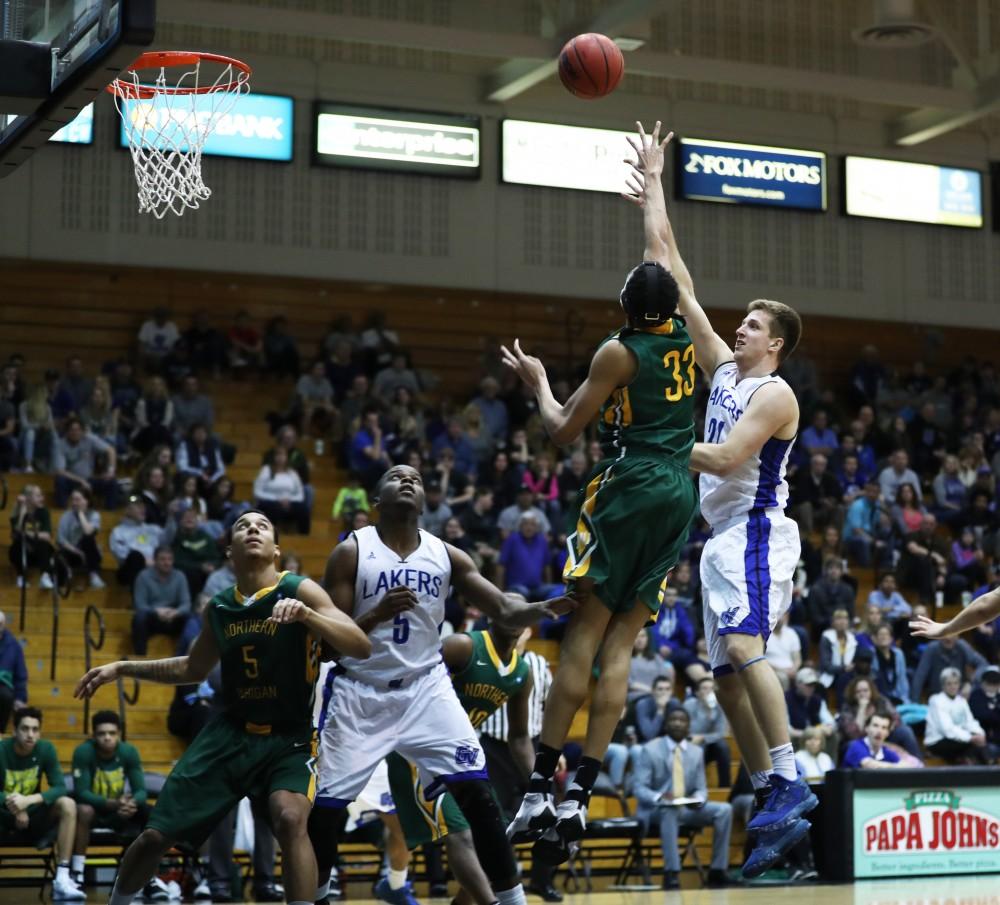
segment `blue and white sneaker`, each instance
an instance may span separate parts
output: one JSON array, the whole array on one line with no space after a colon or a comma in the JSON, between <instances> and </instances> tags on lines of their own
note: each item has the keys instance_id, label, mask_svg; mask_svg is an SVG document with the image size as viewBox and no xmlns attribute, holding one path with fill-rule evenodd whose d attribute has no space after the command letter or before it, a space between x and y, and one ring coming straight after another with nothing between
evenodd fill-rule
<instances>
[{"instance_id":1,"label":"blue and white sneaker","mask_svg":"<svg viewBox=\"0 0 1000 905\"><path fill-rule=\"evenodd\" d=\"M783 829L793 826L797 820L817 806L818 799L804 780L799 778L791 782L777 774L770 775L771 791L764 808L757 812L747 825L747 831L753 833Z\"/></svg>"},{"instance_id":2,"label":"blue and white sneaker","mask_svg":"<svg viewBox=\"0 0 1000 905\"><path fill-rule=\"evenodd\" d=\"M742 868L742 876L747 879L756 878L783 860L788 851L807 835L811 826L808 820L799 818L791 825L777 829L760 831L754 841L754 846L746 862Z\"/></svg>"},{"instance_id":3,"label":"blue and white sneaker","mask_svg":"<svg viewBox=\"0 0 1000 905\"><path fill-rule=\"evenodd\" d=\"M390 903L390 905L421 905L412 893L412 886L408 881L404 886L399 889L393 890L389 885L388 878L384 878L379 881L374 890L375 896L379 901Z\"/></svg>"},{"instance_id":4,"label":"blue and white sneaker","mask_svg":"<svg viewBox=\"0 0 1000 905\"><path fill-rule=\"evenodd\" d=\"M506 830L508 841L513 844L537 840L556 823L557 819L552 793L528 792L524 796L518 812Z\"/></svg>"}]
</instances>

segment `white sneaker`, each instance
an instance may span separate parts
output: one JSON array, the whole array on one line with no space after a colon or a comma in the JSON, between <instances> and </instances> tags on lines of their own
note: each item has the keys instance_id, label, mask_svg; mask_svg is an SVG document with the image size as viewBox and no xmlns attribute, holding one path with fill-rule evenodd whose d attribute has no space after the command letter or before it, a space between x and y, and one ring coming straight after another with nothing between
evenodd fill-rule
<instances>
[{"instance_id":1,"label":"white sneaker","mask_svg":"<svg viewBox=\"0 0 1000 905\"><path fill-rule=\"evenodd\" d=\"M579 801L566 799L562 802L556 811L557 822L541 836L534 845L532 851L533 858L542 863L553 866L565 863L574 856L586 829L586 808Z\"/></svg>"},{"instance_id":2,"label":"white sneaker","mask_svg":"<svg viewBox=\"0 0 1000 905\"><path fill-rule=\"evenodd\" d=\"M46 572L43 572L40 577L39 587L43 590L51 590L54 586L52 578L50 574Z\"/></svg>"},{"instance_id":3,"label":"white sneaker","mask_svg":"<svg viewBox=\"0 0 1000 905\"><path fill-rule=\"evenodd\" d=\"M142 891L141 897L144 902L166 902L171 900L170 888L166 883L158 877L153 877L144 887Z\"/></svg>"},{"instance_id":4,"label":"white sneaker","mask_svg":"<svg viewBox=\"0 0 1000 905\"><path fill-rule=\"evenodd\" d=\"M557 821L552 793L528 792L524 796L517 814L507 829L507 839L513 844L536 840Z\"/></svg>"},{"instance_id":5,"label":"white sneaker","mask_svg":"<svg viewBox=\"0 0 1000 905\"><path fill-rule=\"evenodd\" d=\"M177 881L171 880L166 883L171 902L172 901L180 901L182 898L182 890L180 885Z\"/></svg>"},{"instance_id":6,"label":"white sneaker","mask_svg":"<svg viewBox=\"0 0 1000 905\"><path fill-rule=\"evenodd\" d=\"M98 572L95 571L90 573L89 578L89 586L93 589L104 589L106 585Z\"/></svg>"},{"instance_id":7,"label":"white sneaker","mask_svg":"<svg viewBox=\"0 0 1000 905\"><path fill-rule=\"evenodd\" d=\"M76 883L68 876L64 878L57 877L53 882L52 891L52 897L53 901L86 901L86 893L76 885Z\"/></svg>"},{"instance_id":8,"label":"white sneaker","mask_svg":"<svg viewBox=\"0 0 1000 905\"><path fill-rule=\"evenodd\" d=\"M209 885L206 879L203 877L193 891L193 897L194 901L212 901L213 896Z\"/></svg>"},{"instance_id":9,"label":"white sneaker","mask_svg":"<svg viewBox=\"0 0 1000 905\"><path fill-rule=\"evenodd\" d=\"M16 585L19 589L23 588L30 587L30 582L26 580L24 576L16 576Z\"/></svg>"}]
</instances>

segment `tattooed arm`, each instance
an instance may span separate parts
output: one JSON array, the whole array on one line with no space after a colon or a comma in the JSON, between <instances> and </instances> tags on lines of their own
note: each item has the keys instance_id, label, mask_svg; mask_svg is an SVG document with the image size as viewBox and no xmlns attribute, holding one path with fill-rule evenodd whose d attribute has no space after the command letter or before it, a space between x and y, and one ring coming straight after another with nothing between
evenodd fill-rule
<instances>
[{"instance_id":1,"label":"tattooed arm","mask_svg":"<svg viewBox=\"0 0 1000 905\"><path fill-rule=\"evenodd\" d=\"M166 684L182 685L201 683L218 661L220 656L215 640L209 628L205 624L191 647L188 655L158 660L134 661L119 661L91 669L78 683L74 692L75 698L89 698L103 685L114 682L120 677L129 677Z\"/></svg>"}]
</instances>

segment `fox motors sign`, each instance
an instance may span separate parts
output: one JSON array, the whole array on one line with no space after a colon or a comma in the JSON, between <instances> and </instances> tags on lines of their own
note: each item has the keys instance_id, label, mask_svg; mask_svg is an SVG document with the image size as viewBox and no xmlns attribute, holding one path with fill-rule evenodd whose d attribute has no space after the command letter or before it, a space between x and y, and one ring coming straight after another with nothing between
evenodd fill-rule
<instances>
[{"instance_id":1,"label":"fox motors sign","mask_svg":"<svg viewBox=\"0 0 1000 905\"><path fill-rule=\"evenodd\" d=\"M990 851L1000 847L1000 820L991 814L963 804L963 796L951 790L920 790L911 793L901 801L901 806L891 811L877 815L864 822L861 835L864 854L870 857L908 853L956 853Z\"/></svg>"}]
</instances>

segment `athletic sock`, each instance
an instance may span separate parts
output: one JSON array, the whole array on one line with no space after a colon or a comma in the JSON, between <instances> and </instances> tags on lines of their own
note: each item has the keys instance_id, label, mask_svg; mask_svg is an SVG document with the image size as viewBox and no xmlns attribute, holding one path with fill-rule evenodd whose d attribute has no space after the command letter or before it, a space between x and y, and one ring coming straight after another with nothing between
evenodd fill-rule
<instances>
[{"instance_id":1,"label":"athletic sock","mask_svg":"<svg viewBox=\"0 0 1000 905\"><path fill-rule=\"evenodd\" d=\"M397 890L405 887L407 879L407 868L400 871L390 868L387 875L389 886L391 890Z\"/></svg>"},{"instance_id":2,"label":"athletic sock","mask_svg":"<svg viewBox=\"0 0 1000 905\"><path fill-rule=\"evenodd\" d=\"M496 890L495 891L499 905L527 905L523 885L519 884L509 890L504 891Z\"/></svg>"},{"instance_id":3,"label":"athletic sock","mask_svg":"<svg viewBox=\"0 0 1000 905\"><path fill-rule=\"evenodd\" d=\"M789 781L793 782L797 779L797 774L793 747L791 743L786 743L770 750L773 767L773 773Z\"/></svg>"},{"instance_id":4,"label":"athletic sock","mask_svg":"<svg viewBox=\"0 0 1000 905\"><path fill-rule=\"evenodd\" d=\"M750 775L752 785L755 791L768 787L770 784L770 771L753 771Z\"/></svg>"},{"instance_id":5,"label":"athletic sock","mask_svg":"<svg viewBox=\"0 0 1000 905\"><path fill-rule=\"evenodd\" d=\"M533 770L529 783L529 791L547 793L551 790L551 781L562 753L560 749L556 749L542 743L539 747L536 756Z\"/></svg>"},{"instance_id":6,"label":"athletic sock","mask_svg":"<svg viewBox=\"0 0 1000 905\"><path fill-rule=\"evenodd\" d=\"M328 896L330 883L328 878L323 884L317 887L314 897L314 902L319 901Z\"/></svg>"},{"instance_id":7,"label":"athletic sock","mask_svg":"<svg viewBox=\"0 0 1000 905\"><path fill-rule=\"evenodd\" d=\"M86 856L74 854L71 861L71 872L74 874L83 874L85 867L85 862Z\"/></svg>"},{"instance_id":8,"label":"athletic sock","mask_svg":"<svg viewBox=\"0 0 1000 905\"><path fill-rule=\"evenodd\" d=\"M65 882L70 879L69 872L69 861L63 861L58 863L56 871L55 880L59 882Z\"/></svg>"},{"instance_id":9,"label":"athletic sock","mask_svg":"<svg viewBox=\"0 0 1000 905\"><path fill-rule=\"evenodd\" d=\"M567 790L566 799L578 801L583 807L588 805L591 793L601 768L601 762L592 757L584 756L581 760L573 781Z\"/></svg>"},{"instance_id":10,"label":"athletic sock","mask_svg":"<svg viewBox=\"0 0 1000 905\"><path fill-rule=\"evenodd\" d=\"M128 894L118 892L117 879L112 890L109 901L109 905L132 905L135 897L136 893Z\"/></svg>"}]
</instances>

